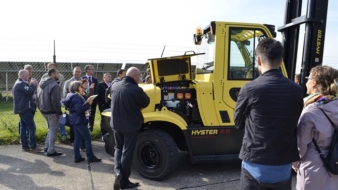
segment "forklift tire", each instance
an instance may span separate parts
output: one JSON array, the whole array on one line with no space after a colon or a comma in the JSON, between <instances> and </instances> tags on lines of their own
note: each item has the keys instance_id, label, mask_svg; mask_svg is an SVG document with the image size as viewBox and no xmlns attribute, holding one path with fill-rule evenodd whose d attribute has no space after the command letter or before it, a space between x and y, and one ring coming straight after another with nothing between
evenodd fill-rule
<instances>
[{"instance_id":1,"label":"forklift tire","mask_svg":"<svg viewBox=\"0 0 338 190\"><path fill-rule=\"evenodd\" d=\"M139 174L145 178L158 181L162 180L172 173L178 164L178 151L177 146L175 142L171 136L163 130L154 129L150 129L141 132L138 136L133 158L133 164L136 170Z\"/></svg>"}]
</instances>

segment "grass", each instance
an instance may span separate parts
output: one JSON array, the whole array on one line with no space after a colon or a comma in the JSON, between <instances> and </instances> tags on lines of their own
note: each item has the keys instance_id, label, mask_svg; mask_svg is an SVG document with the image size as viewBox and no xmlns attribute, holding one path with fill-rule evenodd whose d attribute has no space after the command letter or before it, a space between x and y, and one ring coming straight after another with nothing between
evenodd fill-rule
<instances>
[{"instance_id":1,"label":"grass","mask_svg":"<svg viewBox=\"0 0 338 190\"><path fill-rule=\"evenodd\" d=\"M18 144L20 139L19 135L18 130L19 115L13 113L13 106L12 99L6 102L5 98L0 99L0 145L11 144ZM42 144L44 143L47 133L48 129L47 128L47 123L45 119L42 115L38 109L35 114L34 119L36 126L36 137L37 143ZM94 125L94 129L91 133L93 139L101 138L100 123L101 117L99 112L97 108ZM60 141L62 140L59 132L57 135L57 140ZM66 130L68 134L69 139L70 131L69 133L70 128L66 126Z\"/></svg>"}]
</instances>

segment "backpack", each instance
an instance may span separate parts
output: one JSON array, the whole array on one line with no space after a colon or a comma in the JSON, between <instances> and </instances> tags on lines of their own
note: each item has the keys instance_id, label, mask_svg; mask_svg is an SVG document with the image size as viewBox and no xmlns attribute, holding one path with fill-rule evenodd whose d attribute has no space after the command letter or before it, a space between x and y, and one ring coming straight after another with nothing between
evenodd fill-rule
<instances>
[{"instance_id":1,"label":"backpack","mask_svg":"<svg viewBox=\"0 0 338 190\"><path fill-rule=\"evenodd\" d=\"M321 152L316 142L313 137L312 141L315 146L316 149L319 154L321 159L323 162L324 166L326 169L330 177L329 171L330 172L335 175L338 175L338 128L331 120L323 110L319 108L324 114L330 122L332 127L334 128L334 135L333 135L331 144L329 150L328 154L325 158L324 156Z\"/></svg>"}]
</instances>

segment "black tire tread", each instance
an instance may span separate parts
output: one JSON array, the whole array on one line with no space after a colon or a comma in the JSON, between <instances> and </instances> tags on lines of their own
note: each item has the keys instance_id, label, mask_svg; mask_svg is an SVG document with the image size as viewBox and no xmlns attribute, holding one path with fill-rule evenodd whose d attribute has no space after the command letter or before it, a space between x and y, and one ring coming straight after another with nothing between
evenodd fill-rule
<instances>
[{"instance_id":1,"label":"black tire tread","mask_svg":"<svg viewBox=\"0 0 338 190\"><path fill-rule=\"evenodd\" d=\"M142 131L139 135L139 137L142 137L142 135L148 135L156 137L160 141L165 145L166 151L169 155L169 163L167 169L159 176L152 176L144 175L139 169L137 165L133 162L133 164L137 172L143 177L152 180L159 181L164 179L173 172L176 168L178 164L179 159L178 156L178 149L176 144L172 137L169 134L162 130L158 129L150 129L148 130Z\"/></svg>"}]
</instances>

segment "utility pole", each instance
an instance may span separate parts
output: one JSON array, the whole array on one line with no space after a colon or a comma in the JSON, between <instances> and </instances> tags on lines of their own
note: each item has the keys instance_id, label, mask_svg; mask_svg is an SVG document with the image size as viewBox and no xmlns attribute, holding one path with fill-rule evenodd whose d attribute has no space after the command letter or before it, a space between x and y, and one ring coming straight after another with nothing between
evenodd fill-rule
<instances>
[{"instance_id":1,"label":"utility pole","mask_svg":"<svg viewBox=\"0 0 338 190\"><path fill-rule=\"evenodd\" d=\"M53 59L53 63L56 63L56 59L55 50L55 39L54 41L54 52Z\"/></svg>"}]
</instances>

